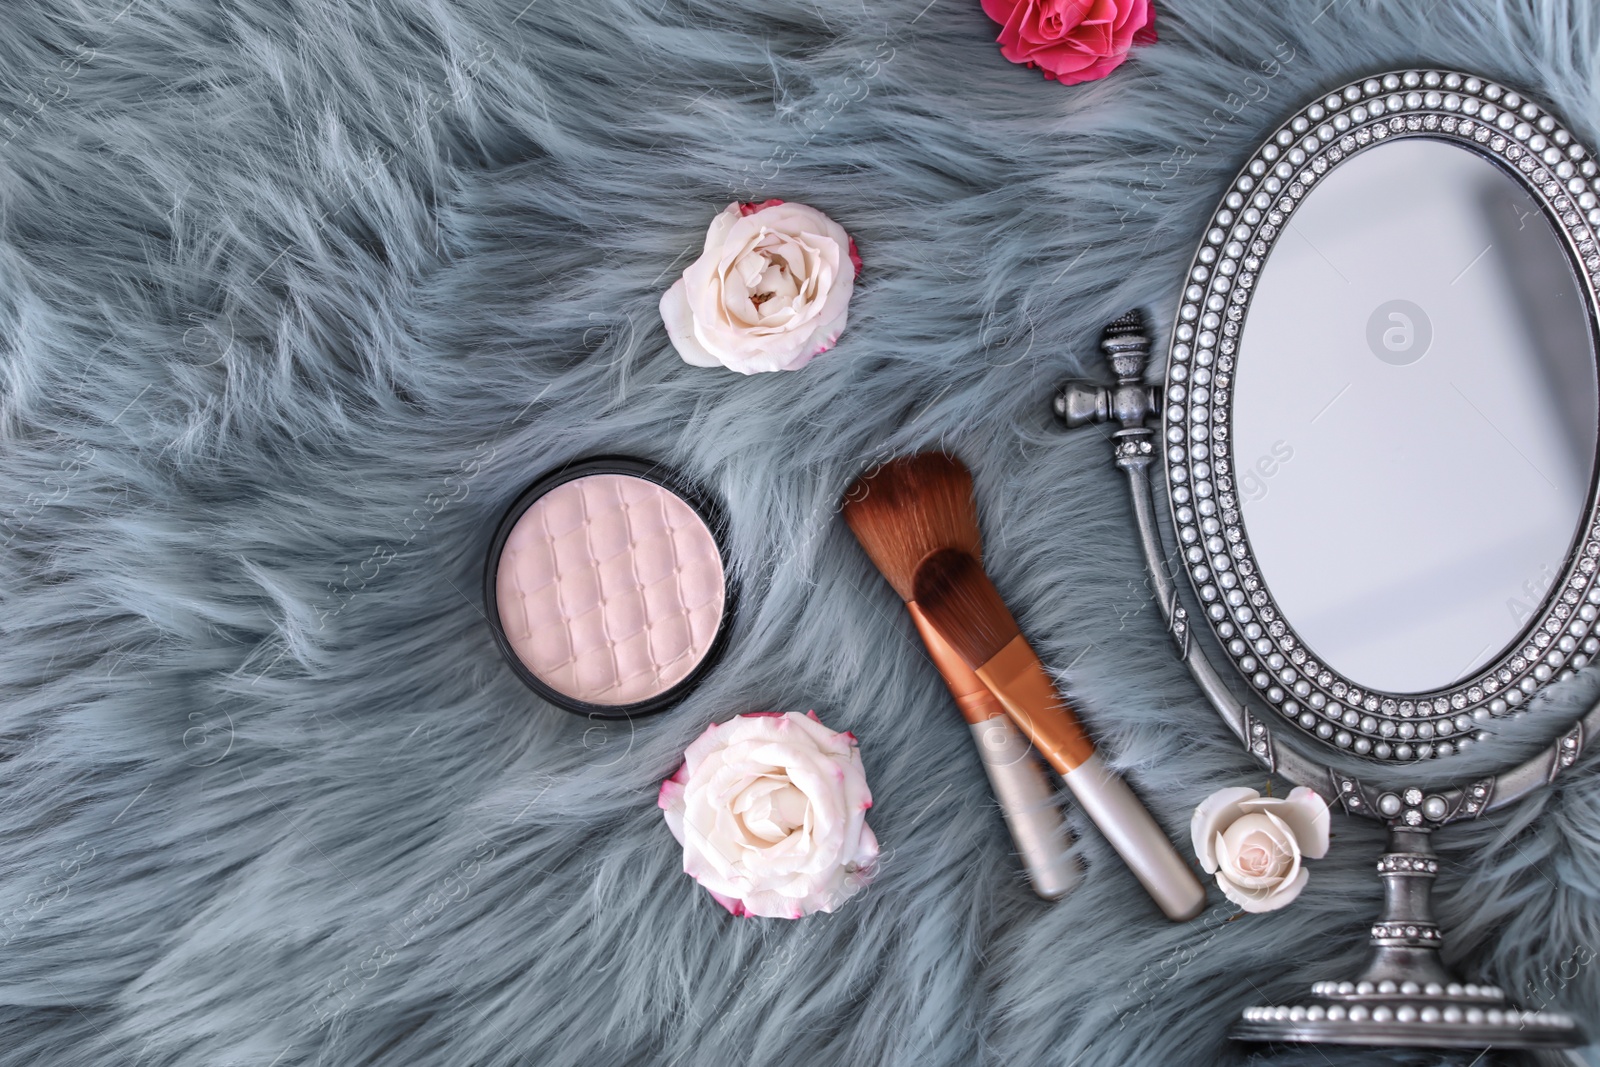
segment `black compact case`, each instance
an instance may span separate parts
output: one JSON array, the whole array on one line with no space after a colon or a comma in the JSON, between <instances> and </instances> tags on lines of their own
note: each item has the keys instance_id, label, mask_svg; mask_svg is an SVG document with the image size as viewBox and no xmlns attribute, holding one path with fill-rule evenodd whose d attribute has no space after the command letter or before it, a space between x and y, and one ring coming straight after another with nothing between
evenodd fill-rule
<instances>
[{"instance_id":1,"label":"black compact case","mask_svg":"<svg viewBox=\"0 0 1600 1067\"><path fill-rule=\"evenodd\" d=\"M544 474L522 491L505 511L496 528L487 552L483 579L485 612L496 643L514 674L540 697L570 713L598 719L621 720L660 713L677 704L702 680L724 651L736 608L737 590L726 545L727 523L725 510L708 490L672 469L635 457L608 455L577 460ZM651 482L682 500L706 526L718 550L723 574L723 607L715 635L704 654L687 675L666 690L635 703L611 705L588 702L562 692L540 679L523 661L506 635L500 612L497 587L501 556L514 527L532 505L559 486L593 475L622 475Z\"/></svg>"}]
</instances>

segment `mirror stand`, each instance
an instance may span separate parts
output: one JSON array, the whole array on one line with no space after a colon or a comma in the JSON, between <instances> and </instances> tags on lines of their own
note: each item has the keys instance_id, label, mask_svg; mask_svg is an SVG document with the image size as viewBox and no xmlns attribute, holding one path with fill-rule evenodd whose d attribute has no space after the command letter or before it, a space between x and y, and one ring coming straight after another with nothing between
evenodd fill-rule
<instances>
[{"instance_id":1,"label":"mirror stand","mask_svg":"<svg viewBox=\"0 0 1600 1067\"><path fill-rule=\"evenodd\" d=\"M1386 887L1383 914L1371 929L1372 960L1357 980L1314 982L1310 997L1292 1004L1248 1007L1232 1033L1237 1040L1435 1047L1566 1048L1584 1043L1570 1016L1555 1012L1516 1010L1497 986L1462 983L1447 970L1440 957L1443 937L1431 911L1431 889L1440 863L1429 843L1430 829L1392 826L1388 848L1376 867Z\"/></svg>"},{"instance_id":2,"label":"mirror stand","mask_svg":"<svg viewBox=\"0 0 1600 1067\"><path fill-rule=\"evenodd\" d=\"M1143 381L1151 344L1141 314L1136 310L1109 324L1099 344L1118 381L1112 386L1072 380L1061 387L1053 401L1054 414L1069 428L1104 423L1119 425L1112 435L1116 465L1127 473L1136 523L1155 595L1180 656L1210 702L1246 748L1271 772L1335 797L1347 814L1382 819L1390 828L1388 847L1376 869L1385 886L1384 912L1370 930L1373 958L1359 979L1315 982L1303 1002L1246 1008L1231 1034L1236 1040L1462 1048L1570 1048L1586 1043L1582 1031L1566 1013L1515 1009L1496 986L1459 982L1441 962L1442 934L1432 914L1431 893L1440 862L1430 843L1432 829L1504 806L1547 783L1575 761L1587 738L1600 728L1600 705L1552 748L1499 777L1427 793L1417 787L1386 791L1337 773L1277 740L1268 724L1233 692L1192 637L1192 626L1165 561L1149 472L1158 455L1154 432L1146 423L1162 413L1160 392Z\"/></svg>"}]
</instances>

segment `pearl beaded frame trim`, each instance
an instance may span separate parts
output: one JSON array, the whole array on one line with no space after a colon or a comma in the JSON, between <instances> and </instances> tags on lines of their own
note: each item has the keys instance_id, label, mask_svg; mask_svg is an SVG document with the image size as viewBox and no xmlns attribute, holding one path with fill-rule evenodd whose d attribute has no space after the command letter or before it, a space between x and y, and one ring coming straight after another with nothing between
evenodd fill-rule
<instances>
[{"instance_id":1,"label":"pearl beaded frame trim","mask_svg":"<svg viewBox=\"0 0 1600 1067\"><path fill-rule=\"evenodd\" d=\"M1347 1019L1351 1022L1442 1024L1452 1026L1461 1024L1516 1027L1567 1028L1573 1025L1573 1019L1564 1013L1536 1011L1520 1012L1513 1008L1420 1004L1403 1004L1397 1007L1381 1004L1371 1008L1363 1004L1349 1005L1330 1005L1254 1007L1245 1010L1243 1017L1246 1021L1317 1022L1325 1020L1336 1023Z\"/></svg>"},{"instance_id":2,"label":"pearl beaded frame trim","mask_svg":"<svg viewBox=\"0 0 1600 1067\"><path fill-rule=\"evenodd\" d=\"M1214 631L1242 675L1284 718L1324 741L1375 759L1405 762L1452 754L1482 735L1481 722L1514 712L1545 684L1587 664L1600 650L1600 638L1590 633L1600 612L1600 518L1593 495L1565 571L1527 630L1502 657L1455 686L1420 695L1369 691L1316 660L1273 602L1242 524L1230 438L1234 360L1255 280L1285 222L1319 180L1342 161L1395 137L1426 137L1455 142L1485 156L1518 178L1562 237L1581 279L1592 321L1600 271L1600 169L1592 155L1548 113L1512 90L1464 73L1416 69L1379 75L1350 84L1299 111L1260 147L1236 179L1214 215L1192 264L1172 335L1166 380L1165 451L1169 499L1184 564Z\"/></svg>"}]
</instances>

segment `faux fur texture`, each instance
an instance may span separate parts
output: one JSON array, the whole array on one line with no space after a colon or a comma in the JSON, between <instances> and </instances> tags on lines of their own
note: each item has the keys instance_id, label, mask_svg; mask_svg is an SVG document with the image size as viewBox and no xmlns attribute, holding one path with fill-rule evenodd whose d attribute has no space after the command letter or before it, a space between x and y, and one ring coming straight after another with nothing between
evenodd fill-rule
<instances>
[{"instance_id":1,"label":"faux fur texture","mask_svg":"<svg viewBox=\"0 0 1600 1067\"><path fill-rule=\"evenodd\" d=\"M900 608L835 515L840 491L872 460L927 444L956 447L976 470L993 574L1117 763L1180 841L1193 804L1222 784L1265 784L1177 665L1144 591L1124 490L1099 433L1060 434L1045 413L1049 387L1069 373L1099 373L1098 327L1133 305L1167 322L1200 225L1249 147L1306 97L1358 75L1422 61L1474 69L1523 87L1600 144L1600 19L1588 0L1382 4L1351 0L1162 0L1154 44L1105 81L1067 89L1002 60L976 0L228 0L69 0L8 4L0 34L0 516L0 752L0 1064L191 1065L1210 1064L1250 1059L1223 1035L1239 1009L1355 967L1379 899L1377 827L1336 817L1334 847L1292 909L1236 920L1223 899L1188 926L1163 921L1079 815L1088 880L1069 900L1046 906L1024 884L966 732ZM744 601L726 660L679 710L629 727L595 726L539 704L501 664L480 610L481 555L497 513L530 478L568 458L601 451L655 456L707 481L726 498ZM705 723L747 710L807 710L860 737L885 858L878 883L836 914L795 922L733 920L687 879L655 802L657 784ZM1600 1023L1600 777L1590 757L1535 803L1440 837L1450 863L1437 896L1465 974ZM841 344L802 373L748 377L687 367L668 349L656 302L724 204L774 195L821 207L855 236L866 264ZM1492 1056L1325 1049L1261 1053L1280 1064L1491 1063ZM1569 711L1595 695L1588 680L1551 699Z\"/></svg>"}]
</instances>

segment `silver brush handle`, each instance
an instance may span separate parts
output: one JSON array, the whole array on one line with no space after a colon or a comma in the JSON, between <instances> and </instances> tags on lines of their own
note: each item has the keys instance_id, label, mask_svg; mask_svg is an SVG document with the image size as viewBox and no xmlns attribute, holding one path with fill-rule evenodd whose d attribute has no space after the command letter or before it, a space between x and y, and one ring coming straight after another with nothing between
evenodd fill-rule
<instances>
[{"instance_id":1,"label":"silver brush handle","mask_svg":"<svg viewBox=\"0 0 1600 1067\"><path fill-rule=\"evenodd\" d=\"M1205 889L1156 821L1121 778L1109 771L1096 753L1063 777L1086 813L1169 918L1179 921L1191 920L1203 910L1206 899Z\"/></svg>"},{"instance_id":2,"label":"silver brush handle","mask_svg":"<svg viewBox=\"0 0 1600 1067\"><path fill-rule=\"evenodd\" d=\"M973 737L1018 852L1037 895L1053 901L1069 893L1082 878L1081 858L1068 851L1070 839L1045 766L1038 760L1025 736L1002 714L970 726Z\"/></svg>"}]
</instances>

